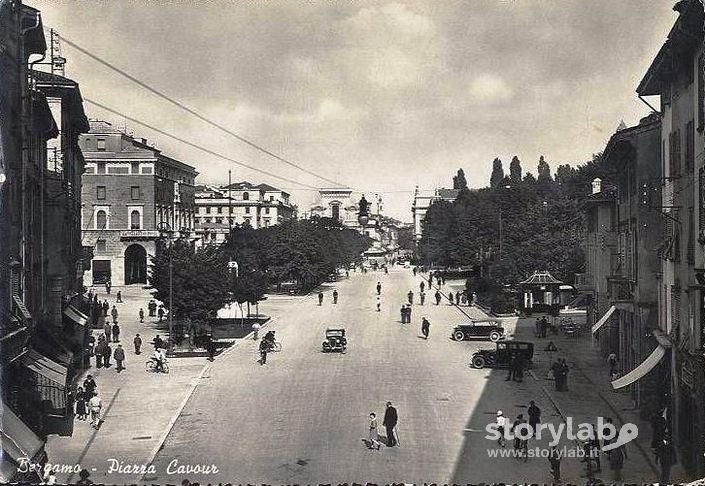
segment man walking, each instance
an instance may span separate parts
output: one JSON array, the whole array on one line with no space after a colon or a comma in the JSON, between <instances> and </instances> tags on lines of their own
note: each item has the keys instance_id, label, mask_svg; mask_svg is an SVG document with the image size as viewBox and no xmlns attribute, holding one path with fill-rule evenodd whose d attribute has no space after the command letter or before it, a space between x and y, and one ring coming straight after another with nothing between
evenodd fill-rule
<instances>
[{"instance_id":1,"label":"man walking","mask_svg":"<svg viewBox=\"0 0 705 486\"><path fill-rule=\"evenodd\" d=\"M156 302L152 299L149 300L148 307L149 317L156 317L156 312L157 306Z\"/></svg>"},{"instance_id":2,"label":"man walking","mask_svg":"<svg viewBox=\"0 0 705 486\"><path fill-rule=\"evenodd\" d=\"M109 344L109 341L104 342L103 353L104 364L106 368L110 368L110 361L112 354L112 349Z\"/></svg>"},{"instance_id":3,"label":"man walking","mask_svg":"<svg viewBox=\"0 0 705 486\"><path fill-rule=\"evenodd\" d=\"M377 296L376 299L376 306L377 312L380 312L381 310L381 300L380 296Z\"/></svg>"},{"instance_id":4,"label":"man walking","mask_svg":"<svg viewBox=\"0 0 705 486\"><path fill-rule=\"evenodd\" d=\"M160 305L158 309L158 317L160 323L163 319L165 313L163 305Z\"/></svg>"},{"instance_id":5,"label":"man walking","mask_svg":"<svg viewBox=\"0 0 705 486\"><path fill-rule=\"evenodd\" d=\"M425 339L428 339L430 327L430 322L424 317L422 318L421 330L423 335Z\"/></svg>"},{"instance_id":6,"label":"man walking","mask_svg":"<svg viewBox=\"0 0 705 486\"><path fill-rule=\"evenodd\" d=\"M109 322L106 322L103 328L106 341L110 342L109 341L111 340L112 328L112 327Z\"/></svg>"},{"instance_id":7,"label":"man walking","mask_svg":"<svg viewBox=\"0 0 705 486\"><path fill-rule=\"evenodd\" d=\"M109 296L111 292L111 284L110 280L109 280L105 282L105 286L106 292Z\"/></svg>"},{"instance_id":8,"label":"man walking","mask_svg":"<svg viewBox=\"0 0 705 486\"><path fill-rule=\"evenodd\" d=\"M106 298L103 303L102 305L103 313L104 317L107 317L110 310L110 307L108 302Z\"/></svg>"},{"instance_id":9,"label":"man walking","mask_svg":"<svg viewBox=\"0 0 705 486\"><path fill-rule=\"evenodd\" d=\"M660 484L670 484L670 468L677 462L675 450L669 434L666 434L659 444L656 450L656 457L661 469Z\"/></svg>"},{"instance_id":10,"label":"man walking","mask_svg":"<svg viewBox=\"0 0 705 486\"><path fill-rule=\"evenodd\" d=\"M550 450L550 453L548 458L551 469L551 473L553 477L555 483L560 482L561 478L560 468L562 456L557 446L553 445Z\"/></svg>"},{"instance_id":11,"label":"man walking","mask_svg":"<svg viewBox=\"0 0 705 486\"><path fill-rule=\"evenodd\" d=\"M407 295L408 301L408 302L411 306L413 303L413 298L414 296L413 291L410 290Z\"/></svg>"},{"instance_id":12,"label":"man walking","mask_svg":"<svg viewBox=\"0 0 705 486\"><path fill-rule=\"evenodd\" d=\"M426 282L422 281L419 286L420 288L420 293L423 293L425 289L425 283Z\"/></svg>"},{"instance_id":13,"label":"man walking","mask_svg":"<svg viewBox=\"0 0 705 486\"><path fill-rule=\"evenodd\" d=\"M93 378L89 373L83 383L84 394L85 392L86 396L92 397L97 387L96 383Z\"/></svg>"},{"instance_id":14,"label":"man walking","mask_svg":"<svg viewBox=\"0 0 705 486\"><path fill-rule=\"evenodd\" d=\"M406 319L406 323L411 323L411 319L412 309L410 305L406 305L405 308Z\"/></svg>"},{"instance_id":15,"label":"man walking","mask_svg":"<svg viewBox=\"0 0 705 486\"><path fill-rule=\"evenodd\" d=\"M123 303L122 298L122 296L121 291L118 291L116 295L116 302L119 303Z\"/></svg>"},{"instance_id":16,"label":"man walking","mask_svg":"<svg viewBox=\"0 0 705 486\"><path fill-rule=\"evenodd\" d=\"M512 353L510 358L508 371L509 370L508 374L505 380L506 381L514 381L516 378L516 367L517 357L516 353Z\"/></svg>"},{"instance_id":17,"label":"man walking","mask_svg":"<svg viewBox=\"0 0 705 486\"><path fill-rule=\"evenodd\" d=\"M118 319L118 311L115 305L114 305L111 311L111 318L112 316L113 323L117 323Z\"/></svg>"},{"instance_id":18,"label":"man walking","mask_svg":"<svg viewBox=\"0 0 705 486\"><path fill-rule=\"evenodd\" d=\"M140 323L143 323L144 321L144 312L142 308L140 308L139 311L138 316L139 314Z\"/></svg>"},{"instance_id":19,"label":"man walking","mask_svg":"<svg viewBox=\"0 0 705 486\"><path fill-rule=\"evenodd\" d=\"M125 353L120 343L114 351L113 356L116 362L116 370L119 374L124 368L123 363L125 359Z\"/></svg>"},{"instance_id":20,"label":"man walking","mask_svg":"<svg viewBox=\"0 0 705 486\"><path fill-rule=\"evenodd\" d=\"M439 305L442 297L439 291L436 291L435 295L436 305Z\"/></svg>"},{"instance_id":21,"label":"man walking","mask_svg":"<svg viewBox=\"0 0 705 486\"><path fill-rule=\"evenodd\" d=\"M537 427L540 422L541 412L540 408L539 408L532 399L528 408L529 425L531 428L532 436L535 436Z\"/></svg>"},{"instance_id":22,"label":"man walking","mask_svg":"<svg viewBox=\"0 0 705 486\"><path fill-rule=\"evenodd\" d=\"M386 429L387 439L387 446L392 447L396 446L398 442L397 442L395 434L395 428L398 422L398 414L396 408L392 406L392 402L386 402L386 408L385 413L383 421L383 425Z\"/></svg>"},{"instance_id":23,"label":"man walking","mask_svg":"<svg viewBox=\"0 0 705 486\"><path fill-rule=\"evenodd\" d=\"M318 295L318 305L321 306L322 306L323 301L323 297L324 297L322 292L319 292Z\"/></svg>"},{"instance_id":24,"label":"man walking","mask_svg":"<svg viewBox=\"0 0 705 486\"><path fill-rule=\"evenodd\" d=\"M268 340L264 339L263 338L260 342L259 348L260 356L260 364L262 365L266 364L267 354L269 350L269 344Z\"/></svg>"},{"instance_id":25,"label":"man walking","mask_svg":"<svg viewBox=\"0 0 705 486\"><path fill-rule=\"evenodd\" d=\"M90 399L88 403L89 408L91 416L91 426L96 429L98 429L100 425L101 420L100 415L102 407L102 402L100 398L96 392Z\"/></svg>"},{"instance_id":26,"label":"man walking","mask_svg":"<svg viewBox=\"0 0 705 486\"><path fill-rule=\"evenodd\" d=\"M335 289L332 294L333 300L333 304L337 304L338 300L338 293L337 289Z\"/></svg>"},{"instance_id":27,"label":"man walking","mask_svg":"<svg viewBox=\"0 0 705 486\"><path fill-rule=\"evenodd\" d=\"M138 333L133 340L134 347L135 351L135 354L139 355L141 352L142 340L139 333Z\"/></svg>"},{"instance_id":28,"label":"man walking","mask_svg":"<svg viewBox=\"0 0 705 486\"><path fill-rule=\"evenodd\" d=\"M425 299L425 292L421 291L419 296L420 298L420 305L424 305Z\"/></svg>"},{"instance_id":29,"label":"man walking","mask_svg":"<svg viewBox=\"0 0 705 486\"><path fill-rule=\"evenodd\" d=\"M381 295L381 293L382 287L381 282L378 281L376 287L377 295Z\"/></svg>"},{"instance_id":30,"label":"man walking","mask_svg":"<svg viewBox=\"0 0 705 486\"><path fill-rule=\"evenodd\" d=\"M112 330L113 342L119 342L120 328L117 322L115 322L112 327Z\"/></svg>"}]
</instances>

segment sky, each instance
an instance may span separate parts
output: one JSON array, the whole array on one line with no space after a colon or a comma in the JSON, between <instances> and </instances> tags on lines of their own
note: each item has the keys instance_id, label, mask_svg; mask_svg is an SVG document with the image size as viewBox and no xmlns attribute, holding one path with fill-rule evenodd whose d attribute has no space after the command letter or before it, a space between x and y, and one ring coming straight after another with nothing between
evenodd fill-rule
<instances>
[{"instance_id":1,"label":"sky","mask_svg":"<svg viewBox=\"0 0 705 486\"><path fill-rule=\"evenodd\" d=\"M452 176L462 167L471 187L487 186L494 157L503 159L506 172L514 154L535 175L539 155L544 155L554 171L560 163L578 165L602 149L622 118L630 127L650 112L634 92L676 18L672 0L437 0L411 1L313 0L226 1L140 0L26 0L42 11L43 25L216 122L295 163L330 180L368 194L382 193L385 213L410 222L413 191L452 186ZM268 156L178 109L64 43L60 49L67 60L66 75L80 83L83 96L168 132L271 173L315 187L331 187L332 183L309 175ZM264 182L289 191L302 212L308 210L317 192L249 170L191 147L86 103L88 117L106 120L148 139L165 153L197 167L199 183L225 183L231 168L233 181Z\"/></svg>"}]
</instances>

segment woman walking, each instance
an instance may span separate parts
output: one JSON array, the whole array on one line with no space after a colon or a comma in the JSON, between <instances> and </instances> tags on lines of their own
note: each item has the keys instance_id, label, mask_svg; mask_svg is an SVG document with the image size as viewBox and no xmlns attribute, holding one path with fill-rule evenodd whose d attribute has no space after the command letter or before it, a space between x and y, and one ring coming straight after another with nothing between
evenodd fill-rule
<instances>
[{"instance_id":1,"label":"woman walking","mask_svg":"<svg viewBox=\"0 0 705 486\"><path fill-rule=\"evenodd\" d=\"M76 418L83 421L86 420L87 415L86 402L86 396L84 392L83 388L79 387L76 394Z\"/></svg>"},{"instance_id":2,"label":"woman walking","mask_svg":"<svg viewBox=\"0 0 705 486\"><path fill-rule=\"evenodd\" d=\"M369 417L369 440L368 449L374 449L379 450L381 444L379 440L377 428L377 424L376 413L372 412Z\"/></svg>"}]
</instances>

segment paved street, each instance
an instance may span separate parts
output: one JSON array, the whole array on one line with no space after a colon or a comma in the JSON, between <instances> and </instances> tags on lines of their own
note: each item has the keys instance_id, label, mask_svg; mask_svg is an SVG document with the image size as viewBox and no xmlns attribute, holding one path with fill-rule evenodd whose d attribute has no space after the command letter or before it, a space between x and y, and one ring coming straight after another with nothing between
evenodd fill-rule
<instances>
[{"instance_id":1,"label":"paved street","mask_svg":"<svg viewBox=\"0 0 705 486\"><path fill-rule=\"evenodd\" d=\"M267 366L257 364L257 344L253 341L243 343L218 360L196 389L153 464L158 473L145 475L144 480L175 483L186 477L192 480L264 483L409 482L545 481L549 480L547 459L534 458L525 464L511 458L488 458L486 449L494 445L484 437L484 426L494 420L496 410L501 408L510 419L525 411L530 399L534 399L544 412L544 421L559 423L560 418L537 382L528 377L522 384L504 381L505 373L469 369L467 361L472 350L490 343L458 343L448 339L450 328L458 319L458 310L448 305L414 305L413 325L399 324L399 309L409 289L418 290L418 282L408 270L393 269L388 276L381 273L351 274L351 278L336 284L341 296L338 306L332 305L328 287L323 307L319 307L314 295L302 298L275 298L260 307L275 318L271 324L283 346L283 352L269 355ZM374 410L381 421L387 399L398 408L401 447L369 451L360 440L367 436L367 415ZM349 350L346 355L320 353L320 345L325 328L343 325L348 331ZM170 465L215 465L220 473L212 475L192 474L170 476L166 472ZM576 460L564 460L564 479L579 481L583 466ZM419 321L424 314L432 322L429 342L419 337ZM374 312L376 280L383 283L383 312ZM633 452L634 469L649 476L649 468ZM515 318L507 320L511 333Z\"/></svg>"}]
</instances>

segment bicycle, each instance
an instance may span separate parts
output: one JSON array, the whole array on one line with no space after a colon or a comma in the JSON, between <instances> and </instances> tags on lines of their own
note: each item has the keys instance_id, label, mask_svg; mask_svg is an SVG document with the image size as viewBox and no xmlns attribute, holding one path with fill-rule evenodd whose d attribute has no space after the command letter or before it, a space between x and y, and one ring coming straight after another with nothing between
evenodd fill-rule
<instances>
[{"instance_id":1,"label":"bicycle","mask_svg":"<svg viewBox=\"0 0 705 486\"><path fill-rule=\"evenodd\" d=\"M146 360L145 367L147 372L158 372L169 373L169 367L167 361L163 361L161 367L162 369L160 370L156 360L152 359Z\"/></svg>"},{"instance_id":2,"label":"bicycle","mask_svg":"<svg viewBox=\"0 0 705 486\"><path fill-rule=\"evenodd\" d=\"M269 352L281 352L282 350L282 346L280 342L276 341L275 341L271 343L269 350Z\"/></svg>"}]
</instances>

